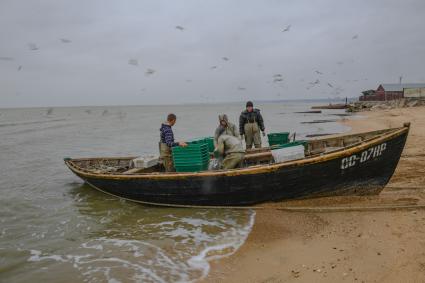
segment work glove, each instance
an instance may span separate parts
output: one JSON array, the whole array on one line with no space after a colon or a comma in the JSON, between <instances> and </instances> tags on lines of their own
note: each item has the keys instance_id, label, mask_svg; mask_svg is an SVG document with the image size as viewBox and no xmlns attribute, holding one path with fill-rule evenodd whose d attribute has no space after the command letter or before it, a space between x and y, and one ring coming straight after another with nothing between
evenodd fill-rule
<instances>
[{"instance_id":1,"label":"work glove","mask_svg":"<svg viewBox=\"0 0 425 283\"><path fill-rule=\"evenodd\" d=\"M266 135L265 131L262 132L263 137L267 136Z\"/></svg>"}]
</instances>

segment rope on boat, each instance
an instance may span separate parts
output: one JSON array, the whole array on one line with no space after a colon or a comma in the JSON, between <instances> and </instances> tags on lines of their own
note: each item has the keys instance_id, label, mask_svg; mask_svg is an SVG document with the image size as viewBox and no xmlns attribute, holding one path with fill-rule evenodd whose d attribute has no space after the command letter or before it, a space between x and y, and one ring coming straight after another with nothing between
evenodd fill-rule
<instances>
[{"instance_id":1,"label":"rope on boat","mask_svg":"<svg viewBox=\"0 0 425 283\"><path fill-rule=\"evenodd\" d=\"M378 211L401 210L414 210L425 209L425 205L382 205L380 206L359 206L333 207L329 206L321 207L286 207L274 208L277 210L292 212L313 212L318 213L323 212L321 213L332 212L343 212L356 211L360 212L367 211Z\"/></svg>"},{"instance_id":2,"label":"rope on boat","mask_svg":"<svg viewBox=\"0 0 425 283\"><path fill-rule=\"evenodd\" d=\"M157 203L142 201L135 200L123 197L117 196L101 189L98 187L92 184L86 180L85 182L90 186L104 193L127 201L134 202L146 205L161 207L178 208L190 208L207 209L211 208L224 209L262 209L265 207L255 206L210 206L198 205L200 206L192 205L187 205L169 204L165 204Z\"/></svg>"},{"instance_id":3,"label":"rope on boat","mask_svg":"<svg viewBox=\"0 0 425 283\"><path fill-rule=\"evenodd\" d=\"M417 154L405 154L403 155L402 153L401 157L405 158L420 157L425 157L425 153L419 153Z\"/></svg>"},{"instance_id":4,"label":"rope on boat","mask_svg":"<svg viewBox=\"0 0 425 283\"><path fill-rule=\"evenodd\" d=\"M387 186L383 189L389 190L387 189L392 190L421 190L425 189L425 187L421 186Z\"/></svg>"},{"instance_id":5,"label":"rope on boat","mask_svg":"<svg viewBox=\"0 0 425 283\"><path fill-rule=\"evenodd\" d=\"M181 208L213 209L232 209L269 210L274 210L290 212L303 212L318 213L341 212L346 212L355 211L359 212L368 211L380 211L403 210L414 210L425 209L425 205L389 205L367 206L338 206L304 207L278 207L256 206L207 206L185 205L172 205L151 203L143 202L139 203L155 206L159 206Z\"/></svg>"},{"instance_id":6,"label":"rope on boat","mask_svg":"<svg viewBox=\"0 0 425 283\"><path fill-rule=\"evenodd\" d=\"M342 212L346 212L355 211L359 212L372 211L380 211L403 210L414 210L425 209L425 205L398 205L364 206L348 206L334 207L330 206L314 207L275 207L253 206L205 206L183 205L174 205L160 204L160 205L151 203L141 202L139 203L155 206L182 208L212 209L243 209L258 210L256 209L265 210L274 210L290 212L300 212L319 213Z\"/></svg>"}]
</instances>

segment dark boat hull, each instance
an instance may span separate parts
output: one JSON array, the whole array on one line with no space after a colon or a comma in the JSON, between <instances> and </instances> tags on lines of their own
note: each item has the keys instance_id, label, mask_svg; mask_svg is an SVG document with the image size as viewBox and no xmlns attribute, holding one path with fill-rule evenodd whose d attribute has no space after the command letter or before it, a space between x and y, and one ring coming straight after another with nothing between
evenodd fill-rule
<instances>
[{"instance_id":1,"label":"dark boat hull","mask_svg":"<svg viewBox=\"0 0 425 283\"><path fill-rule=\"evenodd\" d=\"M168 178L158 177L147 178L143 177L97 176L93 174L86 174L70 167L73 171L93 187L109 194L134 201L153 204L205 206L230 206L251 205L264 202L316 197L350 195L363 195L378 194L389 181L395 170L404 147L408 133L408 129L385 139L380 139L364 145L309 160L304 160L300 162L292 162L283 166L276 165L248 170L236 170L229 174L196 174L188 175L170 174Z\"/></svg>"}]
</instances>

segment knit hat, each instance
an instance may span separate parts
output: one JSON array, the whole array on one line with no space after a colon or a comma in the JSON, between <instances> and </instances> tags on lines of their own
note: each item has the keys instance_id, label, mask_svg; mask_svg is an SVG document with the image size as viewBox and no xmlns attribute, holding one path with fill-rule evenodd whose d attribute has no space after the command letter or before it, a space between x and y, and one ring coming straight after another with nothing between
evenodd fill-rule
<instances>
[{"instance_id":1,"label":"knit hat","mask_svg":"<svg viewBox=\"0 0 425 283\"><path fill-rule=\"evenodd\" d=\"M252 101L248 101L246 104L246 107L253 107L253 102Z\"/></svg>"}]
</instances>

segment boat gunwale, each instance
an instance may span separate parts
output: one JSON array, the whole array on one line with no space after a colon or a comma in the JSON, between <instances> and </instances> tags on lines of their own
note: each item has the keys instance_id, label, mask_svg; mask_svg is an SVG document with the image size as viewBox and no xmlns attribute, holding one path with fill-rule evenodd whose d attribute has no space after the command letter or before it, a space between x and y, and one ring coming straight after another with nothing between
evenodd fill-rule
<instances>
[{"instance_id":1,"label":"boat gunwale","mask_svg":"<svg viewBox=\"0 0 425 283\"><path fill-rule=\"evenodd\" d=\"M73 161L98 160L106 159L116 160L120 158L91 158L71 159L65 160L65 164L76 174L81 177L88 178L107 179L114 180L155 179L164 180L183 179L197 177L228 177L242 175L250 175L267 173L276 171L284 167L299 166L324 162L330 160L351 155L371 146L393 139L409 131L409 125L398 128L388 129L389 131L382 135L377 135L376 137L364 142L343 148L339 150L331 152L325 154L287 162L271 164L267 164L252 166L245 168L241 168L226 170L214 171L186 172L178 173L174 172L170 173L161 172L147 173L142 173L129 175L112 173L112 174L95 173L85 170L73 163ZM366 134L369 132L365 132L363 133L359 133L356 135ZM126 157L122 159L131 159L131 157ZM323 139L317 139L316 141L320 141ZM328 137L322 140L330 139Z\"/></svg>"}]
</instances>

